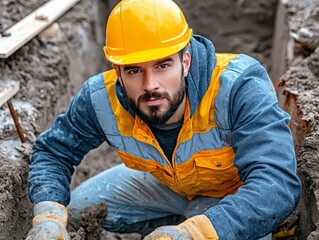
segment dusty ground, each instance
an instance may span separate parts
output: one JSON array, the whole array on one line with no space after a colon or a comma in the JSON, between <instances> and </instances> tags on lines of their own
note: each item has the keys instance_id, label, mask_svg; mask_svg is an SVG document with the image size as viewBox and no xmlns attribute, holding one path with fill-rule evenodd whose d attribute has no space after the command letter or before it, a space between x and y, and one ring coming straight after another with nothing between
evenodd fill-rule
<instances>
[{"instance_id":1,"label":"dusty ground","mask_svg":"<svg viewBox=\"0 0 319 240\"><path fill-rule=\"evenodd\" d=\"M21 89L13 101L29 143L21 145L10 115L6 106L0 107L0 239L23 239L31 225L32 214L31 205L28 199L26 187L26 179L28 172L28 157L30 153L31 145L39 133L46 129L55 116L64 111L67 104L86 78L109 67L105 62L101 48L104 40L103 34L107 13L117 1L85 0L79 4L58 21L62 33L52 38L37 37L9 58L5 60L0 60L0 80L12 79L20 82ZM194 32L211 38L214 42L218 52L241 52L249 54L257 58L265 65L267 69L271 70L270 61L274 15L277 0L233 0L196 1L178 0ZM300 144L300 157L299 161L301 172L306 173L318 180L316 169L318 156L318 111L317 100L318 88L318 51L310 46L319 46L314 37L303 39L300 50L299 62L295 62L283 79L286 83L285 88L287 96L297 96L296 103L306 122L306 129L309 133L311 126L314 134L307 137L304 145ZM77 169L72 181L72 189L86 179L118 163L119 159L111 149L105 144L95 151L89 153ZM307 5L291 0L288 7L294 32L298 32L302 26L306 26L318 36L318 28L319 13L317 0L307 0ZM9 26L45 1L41 0L20 1L14 0L0 0L0 31L5 29ZM90 239L140 239L139 234L116 234L103 231L101 237L90 235ZM84 239L85 233L80 229L78 233L72 233L73 239ZM88 232L100 232L96 227ZM84 222L91 217L86 214Z\"/></svg>"}]
</instances>

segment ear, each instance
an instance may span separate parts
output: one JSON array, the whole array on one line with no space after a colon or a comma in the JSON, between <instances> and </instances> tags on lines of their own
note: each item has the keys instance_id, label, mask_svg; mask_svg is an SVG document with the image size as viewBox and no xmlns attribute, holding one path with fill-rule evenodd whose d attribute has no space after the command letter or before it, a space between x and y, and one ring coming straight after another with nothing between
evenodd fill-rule
<instances>
[{"instance_id":1,"label":"ear","mask_svg":"<svg viewBox=\"0 0 319 240\"><path fill-rule=\"evenodd\" d=\"M185 78L188 74L190 68L191 62L191 56L189 52L187 51L186 50L184 54L183 52L183 59L182 63L184 67L184 76Z\"/></svg>"},{"instance_id":2,"label":"ear","mask_svg":"<svg viewBox=\"0 0 319 240\"><path fill-rule=\"evenodd\" d=\"M122 81L121 76L120 66L118 65L112 64L112 67L116 72L117 77L121 85L123 85Z\"/></svg>"}]
</instances>

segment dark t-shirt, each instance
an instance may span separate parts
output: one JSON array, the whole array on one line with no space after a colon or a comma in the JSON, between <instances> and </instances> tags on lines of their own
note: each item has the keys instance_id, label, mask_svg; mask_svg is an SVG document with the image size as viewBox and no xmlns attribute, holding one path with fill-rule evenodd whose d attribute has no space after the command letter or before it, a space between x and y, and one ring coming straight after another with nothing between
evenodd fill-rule
<instances>
[{"instance_id":1,"label":"dark t-shirt","mask_svg":"<svg viewBox=\"0 0 319 240\"><path fill-rule=\"evenodd\" d=\"M162 126L150 126L151 129L153 133L160 145L169 161L172 163L172 156L176 143L178 135L182 126L183 121L171 124Z\"/></svg>"}]
</instances>

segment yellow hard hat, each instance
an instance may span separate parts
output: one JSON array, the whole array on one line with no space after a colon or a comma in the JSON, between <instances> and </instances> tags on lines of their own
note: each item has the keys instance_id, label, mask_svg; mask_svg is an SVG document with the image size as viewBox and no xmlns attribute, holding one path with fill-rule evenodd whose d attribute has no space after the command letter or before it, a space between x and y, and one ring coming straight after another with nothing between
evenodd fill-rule
<instances>
[{"instance_id":1,"label":"yellow hard hat","mask_svg":"<svg viewBox=\"0 0 319 240\"><path fill-rule=\"evenodd\" d=\"M139 63L159 59L173 54L184 48L189 42L192 35L192 29L190 29L181 10L177 4L171 0L123 0L115 6L109 17L106 28L106 45L104 48L106 58L112 63L119 65L123 65L135 63Z\"/></svg>"}]
</instances>

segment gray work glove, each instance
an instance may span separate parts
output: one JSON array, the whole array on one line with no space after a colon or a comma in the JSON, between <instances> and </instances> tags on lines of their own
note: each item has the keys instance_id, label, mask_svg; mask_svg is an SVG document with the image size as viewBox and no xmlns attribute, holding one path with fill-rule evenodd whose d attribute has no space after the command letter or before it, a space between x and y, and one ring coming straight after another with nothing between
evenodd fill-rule
<instances>
[{"instance_id":1,"label":"gray work glove","mask_svg":"<svg viewBox=\"0 0 319 240\"><path fill-rule=\"evenodd\" d=\"M197 215L190 218L176 226L166 226L160 227L156 229L144 238L144 240L218 240L219 238L215 229L208 217L204 215Z\"/></svg>"},{"instance_id":2,"label":"gray work glove","mask_svg":"<svg viewBox=\"0 0 319 240\"><path fill-rule=\"evenodd\" d=\"M34 209L33 228L29 232L25 240L69 240L71 239L66 229L67 220L68 216L66 207L56 202L48 201L44 201L34 205Z\"/></svg>"}]
</instances>

